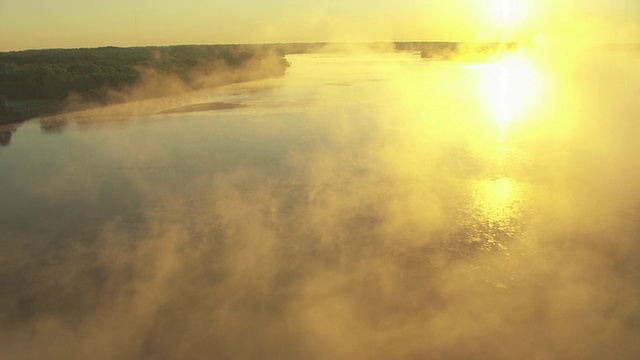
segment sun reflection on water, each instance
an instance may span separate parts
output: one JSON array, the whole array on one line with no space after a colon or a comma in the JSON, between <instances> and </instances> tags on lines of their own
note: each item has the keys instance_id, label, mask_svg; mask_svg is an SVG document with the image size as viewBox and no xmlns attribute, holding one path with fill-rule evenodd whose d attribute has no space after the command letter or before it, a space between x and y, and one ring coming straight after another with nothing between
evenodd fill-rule
<instances>
[{"instance_id":1,"label":"sun reflection on water","mask_svg":"<svg viewBox=\"0 0 640 360\"><path fill-rule=\"evenodd\" d=\"M485 169L466 180L464 203L461 209L463 236L466 243L473 244L472 248L486 250L506 250L511 242L525 237L532 207L533 186L520 176L526 152L516 145L517 141L526 138L526 134L515 135L514 131L524 128L512 126L517 122L530 121L543 112L542 103L544 76L525 52L504 53L500 59L493 62L471 65L477 75L477 98L485 112L485 117L491 125L488 129L491 138L484 138L484 134L478 135L476 154L479 156L479 162L485 165ZM499 132L498 137L494 138L495 131Z\"/></svg>"},{"instance_id":2,"label":"sun reflection on water","mask_svg":"<svg viewBox=\"0 0 640 360\"><path fill-rule=\"evenodd\" d=\"M504 57L498 61L480 66L480 97L491 118L497 123L500 129L505 129L509 123L523 118L534 109L541 93L542 77L540 73L524 54L512 54Z\"/></svg>"},{"instance_id":3,"label":"sun reflection on water","mask_svg":"<svg viewBox=\"0 0 640 360\"><path fill-rule=\"evenodd\" d=\"M525 230L526 216L529 205L526 200L529 194L526 184L509 177L496 178L473 181L469 183L468 213L464 224L467 231L467 240L471 243L476 243L488 250L497 248L505 249L509 241L522 236Z\"/></svg>"}]
</instances>

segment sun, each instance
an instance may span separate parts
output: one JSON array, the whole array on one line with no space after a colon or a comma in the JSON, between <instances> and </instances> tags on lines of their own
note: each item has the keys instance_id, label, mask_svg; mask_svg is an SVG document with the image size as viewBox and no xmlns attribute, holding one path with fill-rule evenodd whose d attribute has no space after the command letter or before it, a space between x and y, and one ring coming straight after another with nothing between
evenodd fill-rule
<instances>
[{"instance_id":1,"label":"sun","mask_svg":"<svg viewBox=\"0 0 640 360\"><path fill-rule=\"evenodd\" d=\"M522 23L527 12L526 9L526 0L492 0L491 16L494 23L504 29L512 28Z\"/></svg>"}]
</instances>

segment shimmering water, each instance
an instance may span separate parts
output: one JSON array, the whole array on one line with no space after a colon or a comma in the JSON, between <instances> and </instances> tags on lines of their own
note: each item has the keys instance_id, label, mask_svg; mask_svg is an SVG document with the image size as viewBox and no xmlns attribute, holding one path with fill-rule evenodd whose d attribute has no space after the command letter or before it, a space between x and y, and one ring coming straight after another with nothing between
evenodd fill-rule
<instances>
[{"instance_id":1,"label":"shimmering water","mask_svg":"<svg viewBox=\"0 0 640 360\"><path fill-rule=\"evenodd\" d=\"M426 61L413 54L296 55L285 78L229 86L187 95L28 123L2 133L0 155L0 346L10 358L100 358L109 359L180 358L457 359L571 359L634 358L640 354L640 288L638 198L640 171L637 115L640 109L630 95L640 90L640 78L629 54L559 65L533 52L484 63ZM157 114L174 108L204 109L218 110ZM610 89L625 88L613 97Z\"/></svg>"}]
</instances>

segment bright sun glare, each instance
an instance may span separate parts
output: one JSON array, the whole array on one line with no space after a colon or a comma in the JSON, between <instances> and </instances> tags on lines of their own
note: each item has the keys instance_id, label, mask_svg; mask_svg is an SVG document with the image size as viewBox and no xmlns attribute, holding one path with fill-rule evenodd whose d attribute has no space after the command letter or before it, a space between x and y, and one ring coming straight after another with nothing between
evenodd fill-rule
<instances>
[{"instance_id":1,"label":"bright sun glare","mask_svg":"<svg viewBox=\"0 0 640 360\"><path fill-rule=\"evenodd\" d=\"M496 62L482 66L480 82L481 86L480 90L483 101L492 118L499 124L500 128L504 128L511 122L521 117L535 105L535 101L540 92L541 76L532 64L524 57L515 54L506 57Z\"/></svg>"},{"instance_id":2,"label":"bright sun glare","mask_svg":"<svg viewBox=\"0 0 640 360\"><path fill-rule=\"evenodd\" d=\"M522 22L526 14L525 5L525 0L493 0L491 11L491 14L494 22L505 29L513 27Z\"/></svg>"}]
</instances>

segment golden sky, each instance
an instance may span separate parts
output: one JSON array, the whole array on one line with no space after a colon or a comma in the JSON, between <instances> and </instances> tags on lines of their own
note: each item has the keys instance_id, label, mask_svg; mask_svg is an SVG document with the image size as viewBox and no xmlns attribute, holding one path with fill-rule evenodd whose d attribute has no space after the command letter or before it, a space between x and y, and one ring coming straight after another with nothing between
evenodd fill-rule
<instances>
[{"instance_id":1,"label":"golden sky","mask_svg":"<svg viewBox=\"0 0 640 360\"><path fill-rule=\"evenodd\" d=\"M188 44L347 41L465 41L528 40L536 38L581 38L601 42L640 42L640 0L597 1L593 0L450 0L446 1L412 0L179 0L1 0L0 8L0 51L35 48Z\"/></svg>"}]
</instances>

